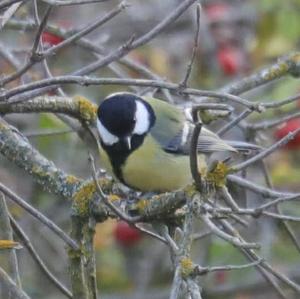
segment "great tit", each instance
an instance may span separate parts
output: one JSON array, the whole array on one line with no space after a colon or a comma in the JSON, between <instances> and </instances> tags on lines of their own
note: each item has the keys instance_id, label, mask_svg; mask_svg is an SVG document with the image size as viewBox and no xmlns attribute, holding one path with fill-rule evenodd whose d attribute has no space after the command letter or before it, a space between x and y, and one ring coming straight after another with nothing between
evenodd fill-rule
<instances>
[{"instance_id":1,"label":"great tit","mask_svg":"<svg viewBox=\"0 0 300 299\"><path fill-rule=\"evenodd\" d=\"M189 145L194 126L185 112L178 107L157 99L149 97L141 97L131 93L122 92L109 95L99 106L97 112L97 127L100 138L100 156L105 168L121 182L131 188L145 192L163 192L176 190L184 187L192 182L189 160ZM229 143L222 140L214 133L205 128L202 128L198 144L198 151L203 154L218 151L237 151ZM205 166L205 159L200 159L200 168Z\"/></svg>"}]
</instances>

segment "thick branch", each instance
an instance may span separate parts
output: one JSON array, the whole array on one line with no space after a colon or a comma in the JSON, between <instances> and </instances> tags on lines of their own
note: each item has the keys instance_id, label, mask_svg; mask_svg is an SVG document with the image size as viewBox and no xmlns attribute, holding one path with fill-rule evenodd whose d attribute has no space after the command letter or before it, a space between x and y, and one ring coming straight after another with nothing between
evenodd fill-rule
<instances>
[{"instance_id":1,"label":"thick branch","mask_svg":"<svg viewBox=\"0 0 300 299\"><path fill-rule=\"evenodd\" d=\"M70 199L80 184L80 180L72 175L69 175L60 169L56 167L54 163L49 161L43 156L33 147L28 142L26 138L22 136L19 132L13 129L6 123L0 119L0 153L8 159L31 175L39 184L52 193L59 195L66 199Z\"/></svg>"}]
</instances>

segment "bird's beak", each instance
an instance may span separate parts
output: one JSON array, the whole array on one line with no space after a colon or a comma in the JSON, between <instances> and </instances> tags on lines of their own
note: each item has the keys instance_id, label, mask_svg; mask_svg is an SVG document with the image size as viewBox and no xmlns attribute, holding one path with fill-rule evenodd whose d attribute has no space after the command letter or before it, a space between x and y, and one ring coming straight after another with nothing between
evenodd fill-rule
<instances>
[{"instance_id":1,"label":"bird's beak","mask_svg":"<svg viewBox=\"0 0 300 299\"><path fill-rule=\"evenodd\" d=\"M131 150L131 136L128 136L124 137L123 141L128 150Z\"/></svg>"}]
</instances>

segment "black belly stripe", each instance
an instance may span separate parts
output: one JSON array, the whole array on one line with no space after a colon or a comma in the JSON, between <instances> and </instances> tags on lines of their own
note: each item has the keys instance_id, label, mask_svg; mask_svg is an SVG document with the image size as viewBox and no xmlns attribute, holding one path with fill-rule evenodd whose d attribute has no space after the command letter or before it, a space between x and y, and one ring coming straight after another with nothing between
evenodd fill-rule
<instances>
[{"instance_id":1,"label":"black belly stripe","mask_svg":"<svg viewBox=\"0 0 300 299\"><path fill-rule=\"evenodd\" d=\"M131 187L125 181L123 176L122 167L125 163L130 154L140 147L143 144L146 134L142 134L144 135L133 135L131 141L131 150L128 150L125 144L121 141L116 143L112 145L105 145L101 140L101 145L107 154L110 160L114 174L118 179L121 182L129 187Z\"/></svg>"}]
</instances>

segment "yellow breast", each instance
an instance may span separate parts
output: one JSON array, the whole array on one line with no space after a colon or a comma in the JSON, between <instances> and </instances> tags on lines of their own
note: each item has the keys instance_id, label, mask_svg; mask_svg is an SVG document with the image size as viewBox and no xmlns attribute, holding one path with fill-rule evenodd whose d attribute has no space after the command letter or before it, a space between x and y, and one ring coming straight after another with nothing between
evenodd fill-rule
<instances>
[{"instance_id":1,"label":"yellow breast","mask_svg":"<svg viewBox=\"0 0 300 299\"><path fill-rule=\"evenodd\" d=\"M127 159L122 168L123 180L130 186L141 191L148 192L164 192L177 190L184 187L193 181L192 180L189 163L189 156L185 156L175 155L161 151L159 155L157 155L157 147L160 147L152 137L146 137L142 146L133 152ZM105 168L112 174L112 168L106 153L102 149L101 154L101 159L103 162Z\"/></svg>"},{"instance_id":2,"label":"yellow breast","mask_svg":"<svg viewBox=\"0 0 300 299\"><path fill-rule=\"evenodd\" d=\"M157 156L157 149L160 146L150 137L146 137L142 146L136 150L133 154L129 156L122 170L124 179L129 185L142 191L147 191L162 192L176 190L186 186L191 180L191 176L189 166L189 158L186 156L173 155L162 151Z\"/></svg>"}]
</instances>

